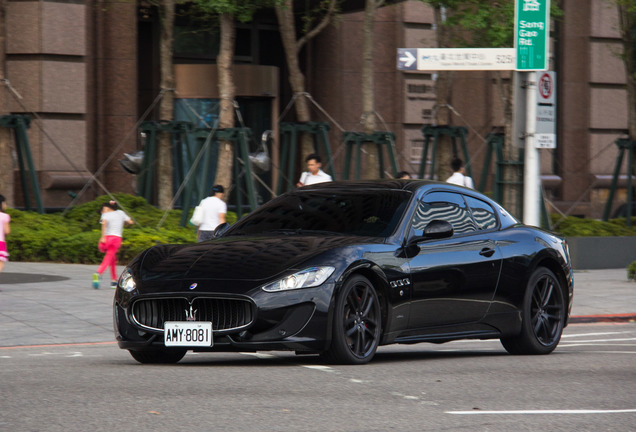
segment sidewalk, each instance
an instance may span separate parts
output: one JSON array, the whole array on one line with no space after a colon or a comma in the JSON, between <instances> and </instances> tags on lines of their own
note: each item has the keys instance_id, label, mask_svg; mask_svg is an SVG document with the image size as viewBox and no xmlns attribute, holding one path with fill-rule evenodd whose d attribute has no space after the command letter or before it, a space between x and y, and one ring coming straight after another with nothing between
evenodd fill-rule
<instances>
[{"instance_id":1,"label":"sidewalk","mask_svg":"<svg viewBox=\"0 0 636 432\"><path fill-rule=\"evenodd\" d=\"M112 321L112 305L114 290L109 287L108 276L98 291L91 287L91 277L97 266L70 264L8 262L0 276L0 347L73 343L114 343ZM625 269L575 271L574 302L571 323L607 321L636 321L636 282L627 281Z\"/></svg>"}]
</instances>

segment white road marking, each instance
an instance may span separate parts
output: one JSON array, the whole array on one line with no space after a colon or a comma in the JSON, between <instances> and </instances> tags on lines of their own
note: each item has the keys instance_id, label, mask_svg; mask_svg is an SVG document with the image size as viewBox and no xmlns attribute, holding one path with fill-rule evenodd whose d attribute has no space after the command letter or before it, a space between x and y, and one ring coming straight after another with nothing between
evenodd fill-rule
<instances>
[{"instance_id":1,"label":"white road marking","mask_svg":"<svg viewBox=\"0 0 636 432\"><path fill-rule=\"evenodd\" d=\"M277 356L270 354L266 353L254 352L256 353L250 352L241 352L240 354L252 356L265 359L272 358L276 357Z\"/></svg>"},{"instance_id":2,"label":"white road marking","mask_svg":"<svg viewBox=\"0 0 636 432\"><path fill-rule=\"evenodd\" d=\"M564 343L559 345L559 348L566 348L584 346L595 346L599 347L612 346L618 346L623 347L632 346L636 346L636 344L626 344L598 343L586 343L582 342L580 343Z\"/></svg>"},{"instance_id":3,"label":"white road marking","mask_svg":"<svg viewBox=\"0 0 636 432\"><path fill-rule=\"evenodd\" d=\"M301 365L304 367L309 369L322 371L325 372L332 373L336 372L336 370L328 366L316 365Z\"/></svg>"},{"instance_id":4,"label":"white road marking","mask_svg":"<svg viewBox=\"0 0 636 432\"><path fill-rule=\"evenodd\" d=\"M445 414L464 415L516 415L539 414L543 415L548 414L606 414L629 413L636 413L636 409L624 409L622 410L521 410L499 411L483 411L479 410L463 411L446 411Z\"/></svg>"},{"instance_id":5,"label":"white road marking","mask_svg":"<svg viewBox=\"0 0 636 432\"><path fill-rule=\"evenodd\" d=\"M424 400L419 396L407 395L397 392L391 392L391 395L394 396L405 399L406 400L418 401L419 403L423 405L433 406L437 406L440 404L436 402L428 400ZM422 393L423 395L426 393Z\"/></svg>"},{"instance_id":6,"label":"white road marking","mask_svg":"<svg viewBox=\"0 0 636 432\"><path fill-rule=\"evenodd\" d=\"M634 333L631 331L623 331L619 332L605 332L593 333L571 334L566 334L562 335L562 338L583 337L594 336L602 336L620 334L625 334Z\"/></svg>"},{"instance_id":7,"label":"white road marking","mask_svg":"<svg viewBox=\"0 0 636 432\"><path fill-rule=\"evenodd\" d=\"M617 338L615 339L597 339L578 341L572 343L596 343L609 342L636 341L636 338ZM570 342L566 342L564 343L568 343Z\"/></svg>"},{"instance_id":8,"label":"white road marking","mask_svg":"<svg viewBox=\"0 0 636 432\"><path fill-rule=\"evenodd\" d=\"M58 354L45 351L44 351L40 353L32 353L26 354L29 356L36 357L40 356L55 355L60 355L60 353L58 353Z\"/></svg>"}]
</instances>

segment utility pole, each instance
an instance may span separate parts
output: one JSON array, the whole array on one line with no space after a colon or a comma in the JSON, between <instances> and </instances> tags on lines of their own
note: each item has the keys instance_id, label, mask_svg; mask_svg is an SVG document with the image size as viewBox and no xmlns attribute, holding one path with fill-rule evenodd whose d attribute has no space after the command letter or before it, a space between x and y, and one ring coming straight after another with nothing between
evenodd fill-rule
<instances>
[{"instance_id":1,"label":"utility pole","mask_svg":"<svg viewBox=\"0 0 636 432\"><path fill-rule=\"evenodd\" d=\"M540 226L541 193L540 188L540 159L539 150L536 146L535 139L536 128L537 86L537 73L533 71L527 74L526 91L526 123L525 146L524 179L524 197L523 220L526 225Z\"/></svg>"},{"instance_id":2,"label":"utility pole","mask_svg":"<svg viewBox=\"0 0 636 432\"><path fill-rule=\"evenodd\" d=\"M540 184L540 159L535 136L536 132L537 88L537 70L547 70L549 49L550 0L516 0L515 7L515 35L516 71L527 71L526 100L526 123L524 165L524 197L523 222L528 225L540 226L541 193Z\"/></svg>"}]
</instances>

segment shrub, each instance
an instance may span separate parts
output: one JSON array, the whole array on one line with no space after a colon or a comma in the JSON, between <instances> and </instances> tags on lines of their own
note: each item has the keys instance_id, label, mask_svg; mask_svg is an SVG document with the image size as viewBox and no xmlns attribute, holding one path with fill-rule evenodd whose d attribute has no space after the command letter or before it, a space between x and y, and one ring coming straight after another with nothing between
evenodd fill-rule
<instances>
[{"instance_id":1,"label":"shrub","mask_svg":"<svg viewBox=\"0 0 636 432\"><path fill-rule=\"evenodd\" d=\"M59 215L51 214L40 214L28 211L22 212L12 209L8 211L11 217L11 232L7 239L7 243L12 260L17 261L31 261L36 262L49 260L49 253L53 248L52 243L57 240L65 238L81 232L83 228L77 225L65 223L60 219Z\"/></svg>"},{"instance_id":2,"label":"shrub","mask_svg":"<svg viewBox=\"0 0 636 432\"><path fill-rule=\"evenodd\" d=\"M566 237L591 236L632 236L636 235L636 218L632 218L632 227L626 227L626 219L613 219L607 222L591 219L584 219L570 216L568 217L563 217L559 215L552 215L553 230Z\"/></svg>"},{"instance_id":3,"label":"shrub","mask_svg":"<svg viewBox=\"0 0 636 432\"><path fill-rule=\"evenodd\" d=\"M7 239L7 244L12 260L37 262L50 261L73 263L94 264L101 262L104 253L99 252L97 246L101 233L99 210L104 203L111 199L107 196L100 196L93 201L79 205L65 213L39 214L31 211L7 210L11 217L11 232ZM189 224L185 227L180 226L182 210L162 211L147 203L143 198L125 194L114 194L115 198L123 209L127 212L136 223L124 229L123 241L118 257L120 263L125 263L147 248L159 244L177 244L192 243L196 241L196 228ZM226 217L229 223L235 223L237 215L229 211Z\"/></svg>"},{"instance_id":4,"label":"shrub","mask_svg":"<svg viewBox=\"0 0 636 432\"><path fill-rule=\"evenodd\" d=\"M89 232L83 232L56 240L52 242L48 255L48 260L58 262L86 264L99 263L103 259L104 254L98 251L97 245L102 232L98 230L93 230Z\"/></svg>"},{"instance_id":5,"label":"shrub","mask_svg":"<svg viewBox=\"0 0 636 432\"><path fill-rule=\"evenodd\" d=\"M628 280L635 280L636 282L636 261L633 261L627 268L627 274Z\"/></svg>"}]
</instances>

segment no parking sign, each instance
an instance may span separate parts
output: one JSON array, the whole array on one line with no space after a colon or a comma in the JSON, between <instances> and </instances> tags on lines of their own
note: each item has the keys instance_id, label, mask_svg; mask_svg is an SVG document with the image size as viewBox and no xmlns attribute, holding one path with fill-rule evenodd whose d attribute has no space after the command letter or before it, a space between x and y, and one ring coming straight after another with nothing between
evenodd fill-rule
<instances>
[{"instance_id":1,"label":"no parking sign","mask_svg":"<svg viewBox=\"0 0 636 432\"><path fill-rule=\"evenodd\" d=\"M537 95L536 128L535 137L535 147L540 148L556 148L556 73L552 71L538 72Z\"/></svg>"}]
</instances>

